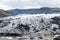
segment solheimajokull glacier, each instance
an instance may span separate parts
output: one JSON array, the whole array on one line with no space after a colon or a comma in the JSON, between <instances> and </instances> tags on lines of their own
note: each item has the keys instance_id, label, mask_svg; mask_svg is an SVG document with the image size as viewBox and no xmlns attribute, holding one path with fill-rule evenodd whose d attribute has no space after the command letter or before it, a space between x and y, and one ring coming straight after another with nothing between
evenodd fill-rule
<instances>
[{"instance_id":1,"label":"solheimajokull glacier","mask_svg":"<svg viewBox=\"0 0 60 40\"><path fill-rule=\"evenodd\" d=\"M29 35L29 37L33 37L46 36L53 35L60 34L60 15L58 14L37 14L31 15L27 15L23 14L25 15L19 15L6 17L0 18L0 36L17 36L17 35L21 37L25 35L27 35L25 36ZM4 35L4 33L5 33L5 34Z\"/></svg>"}]
</instances>

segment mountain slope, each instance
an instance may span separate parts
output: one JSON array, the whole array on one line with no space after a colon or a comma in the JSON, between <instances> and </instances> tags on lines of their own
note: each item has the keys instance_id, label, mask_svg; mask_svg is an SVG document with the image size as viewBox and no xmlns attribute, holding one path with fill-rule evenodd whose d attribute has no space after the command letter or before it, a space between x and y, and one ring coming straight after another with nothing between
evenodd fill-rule
<instances>
[{"instance_id":1,"label":"mountain slope","mask_svg":"<svg viewBox=\"0 0 60 40\"><path fill-rule=\"evenodd\" d=\"M6 11L2 9L0 9L0 17L11 16L15 15L11 12Z\"/></svg>"}]
</instances>

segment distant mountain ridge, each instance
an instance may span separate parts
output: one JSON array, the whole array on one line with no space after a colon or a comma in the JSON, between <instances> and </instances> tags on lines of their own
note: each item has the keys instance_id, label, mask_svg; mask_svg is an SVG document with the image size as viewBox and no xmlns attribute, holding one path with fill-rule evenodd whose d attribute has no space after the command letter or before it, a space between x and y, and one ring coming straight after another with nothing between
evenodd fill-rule
<instances>
[{"instance_id":1,"label":"distant mountain ridge","mask_svg":"<svg viewBox=\"0 0 60 40\"><path fill-rule=\"evenodd\" d=\"M36 14L47 13L60 13L60 8L55 8L45 7L41 7L43 8L35 9L15 9L9 10L7 11L12 12L16 14Z\"/></svg>"}]
</instances>

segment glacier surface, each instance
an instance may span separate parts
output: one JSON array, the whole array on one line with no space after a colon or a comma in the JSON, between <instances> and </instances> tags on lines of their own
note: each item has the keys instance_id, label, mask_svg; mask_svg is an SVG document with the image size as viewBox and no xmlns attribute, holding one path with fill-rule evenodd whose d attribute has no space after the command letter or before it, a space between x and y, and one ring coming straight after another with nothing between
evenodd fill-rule
<instances>
[{"instance_id":1,"label":"glacier surface","mask_svg":"<svg viewBox=\"0 0 60 40\"><path fill-rule=\"evenodd\" d=\"M14 35L14 33L18 34L22 34L19 36L23 37L21 36L27 35L25 36L29 35L29 37L33 37L46 36L53 35L60 34L60 14L37 14L31 15L27 15L23 14L25 15L19 15L6 17L0 18L0 33L13 33ZM4 35L3 34L3 36L4 36Z\"/></svg>"}]
</instances>

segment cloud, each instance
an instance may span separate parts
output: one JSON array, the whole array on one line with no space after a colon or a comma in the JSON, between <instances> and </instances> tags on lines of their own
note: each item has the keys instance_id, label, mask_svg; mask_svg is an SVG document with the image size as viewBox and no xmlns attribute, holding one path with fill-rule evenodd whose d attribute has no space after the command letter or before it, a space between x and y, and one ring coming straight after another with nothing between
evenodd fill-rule
<instances>
[{"instance_id":1,"label":"cloud","mask_svg":"<svg viewBox=\"0 0 60 40\"><path fill-rule=\"evenodd\" d=\"M6 5L0 4L0 9L8 10L9 9L14 9L11 7Z\"/></svg>"},{"instance_id":2,"label":"cloud","mask_svg":"<svg viewBox=\"0 0 60 40\"><path fill-rule=\"evenodd\" d=\"M0 0L0 8L6 9L19 8L20 9L24 8L25 9L30 8L34 8L47 7L60 7L60 0Z\"/></svg>"}]
</instances>

